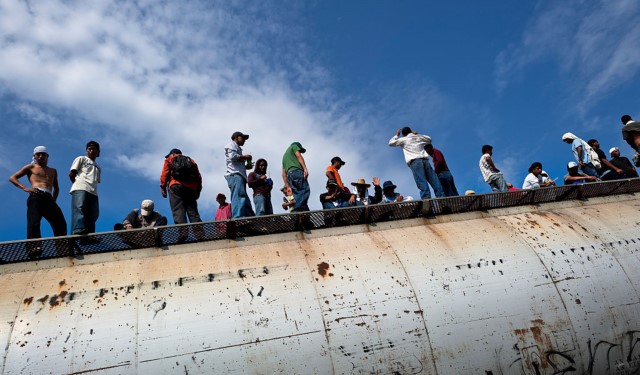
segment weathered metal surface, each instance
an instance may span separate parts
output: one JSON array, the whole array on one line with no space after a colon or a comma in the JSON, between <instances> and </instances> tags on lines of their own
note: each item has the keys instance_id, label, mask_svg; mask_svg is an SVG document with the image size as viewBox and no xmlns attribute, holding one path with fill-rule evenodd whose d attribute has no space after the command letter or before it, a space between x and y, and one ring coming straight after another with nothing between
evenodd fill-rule
<instances>
[{"instance_id":1,"label":"weathered metal surface","mask_svg":"<svg viewBox=\"0 0 640 375\"><path fill-rule=\"evenodd\" d=\"M64 267L64 259L1 266L0 337L6 346L1 369L3 374L70 374L77 373L128 374L294 373L299 374L630 374L640 370L640 239L638 235L640 200L632 195L542 205L447 216L445 220L417 219L366 226L325 229L308 234L294 233L180 246L163 250L138 250L138 257L91 255Z\"/></svg>"}]
</instances>

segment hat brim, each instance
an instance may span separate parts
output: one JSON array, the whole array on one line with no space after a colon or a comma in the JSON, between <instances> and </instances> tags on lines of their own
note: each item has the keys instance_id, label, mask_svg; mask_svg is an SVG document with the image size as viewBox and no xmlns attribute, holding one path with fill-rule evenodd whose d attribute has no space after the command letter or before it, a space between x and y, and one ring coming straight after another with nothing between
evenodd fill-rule
<instances>
[{"instance_id":1,"label":"hat brim","mask_svg":"<svg viewBox=\"0 0 640 375\"><path fill-rule=\"evenodd\" d=\"M153 211L154 210L150 210L142 209L140 211L142 216L149 216Z\"/></svg>"},{"instance_id":2,"label":"hat brim","mask_svg":"<svg viewBox=\"0 0 640 375\"><path fill-rule=\"evenodd\" d=\"M362 184L364 183L351 183L352 186L361 186L370 187L371 185L366 183Z\"/></svg>"},{"instance_id":3,"label":"hat brim","mask_svg":"<svg viewBox=\"0 0 640 375\"><path fill-rule=\"evenodd\" d=\"M389 189L393 188L394 189L398 187L395 185L388 185L390 186L383 187L383 190Z\"/></svg>"}]
</instances>

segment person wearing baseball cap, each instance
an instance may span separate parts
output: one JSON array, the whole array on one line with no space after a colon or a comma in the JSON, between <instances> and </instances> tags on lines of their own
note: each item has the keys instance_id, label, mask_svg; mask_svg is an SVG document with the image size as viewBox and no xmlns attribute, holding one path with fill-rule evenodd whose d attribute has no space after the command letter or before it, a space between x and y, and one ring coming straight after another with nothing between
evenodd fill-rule
<instances>
[{"instance_id":1,"label":"person wearing baseball cap","mask_svg":"<svg viewBox=\"0 0 640 375\"><path fill-rule=\"evenodd\" d=\"M310 188L307 180L309 173L303 155L307 150L302 146L300 142L293 142L287 149L284 154L282 160L282 177L286 188L291 188L295 202L292 212L300 212L309 211L308 201L310 194Z\"/></svg>"},{"instance_id":2,"label":"person wearing baseball cap","mask_svg":"<svg viewBox=\"0 0 640 375\"><path fill-rule=\"evenodd\" d=\"M40 225L43 217L48 221L52 228L54 236L65 236L67 233L67 224L63 214L56 202L59 193L59 189L56 169L49 167L48 164L49 155L46 146L36 146L33 151L32 162L24 166L8 178L12 184L29 194L27 201L27 239L37 238L41 238L41 232ZM27 254L32 257L40 255L41 250L37 245ZM31 187L27 187L18 180L26 175Z\"/></svg>"},{"instance_id":3,"label":"person wearing baseball cap","mask_svg":"<svg viewBox=\"0 0 640 375\"><path fill-rule=\"evenodd\" d=\"M251 201L247 193L247 169L253 168L251 162L253 157L249 154L243 154L242 147L250 136L239 131L235 131L231 137L231 141L225 147L226 171L224 176L226 180L231 193L232 213L233 218L256 216L251 205Z\"/></svg>"},{"instance_id":4,"label":"person wearing baseball cap","mask_svg":"<svg viewBox=\"0 0 640 375\"><path fill-rule=\"evenodd\" d=\"M114 225L114 230L120 230L124 229L126 230L151 227L166 226L168 222L166 217L155 211L154 210L154 201L147 199L141 202L140 209L136 208L131 211L126 217L121 224Z\"/></svg>"},{"instance_id":5,"label":"person wearing baseball cap","mask_svg":"<svg viewBox=\"0 0 640 375\"><path fill-rule=\"evenodd\" d=\"M619 168L623 170L624 176L627 178L635 178L639 176L637 171L629 159L625 157L620 156L620 152L618 147L612 147L609 151L610 157L611 155L610 163Z\"/></svg>"},{"instance_id":6,"label":"person wearing baseball cap","mask_svg":"<svg viewBox=\"0 0 640 375\"><path fill-rule=\"evenodd\" d=\"M331 159L331 165L328 166L325 173L328 180L334 180L339 188L340 189L345 190L345 187L341 179L340 175L339 170L345 163L339 156L336 156Z\"/></svg>"},{"instance_id":7,"label":"person wearing baseball cap","mask_svg":"<svg viewBox=\"0 0 640 375\"><path fill-rule=\"evenodd\" d=\"M579 167L579 164L573 161L572 161L567 164L568 175L567 173L564 177L564 184L566 185L583 184L587 182L594 182L598 180L597 177L588 175L584 173L578 171Z\"/></svg>"},{"instance_id":8,"label":"person wearing baseball cap","mask_svg":"<svg viewBox=\"0 0 640 375\"><path fill-rule=\"evenodd\" d=\"M355 195L348 193L342 189L340 189L336 181L332 179L329 179L326 184L327 192L321 194L319 198L322 205L323 209L330 209L344 207L355 206Z\"/></svg>"},{"instance_id":9,"label":"person wearing baseball cap","mask_svg":"<svg viewBox=\"0 0 640 375\"><path fill-rule=\"evenodd\" d=\"M586 142L597 153L600 163L600 167L596 169L599 178L603 181L608 181L613 180L620 179L624 178L624 171L614 165L608 161L606 153L600 147L599 141L596 139L591 139Z\"/></svg>"}]
</instances>

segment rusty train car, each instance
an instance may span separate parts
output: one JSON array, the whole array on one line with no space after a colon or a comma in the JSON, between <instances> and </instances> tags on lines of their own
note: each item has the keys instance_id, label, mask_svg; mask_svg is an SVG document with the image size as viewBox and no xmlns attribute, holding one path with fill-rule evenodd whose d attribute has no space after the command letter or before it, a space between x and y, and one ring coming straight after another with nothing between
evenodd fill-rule
<instances>
[{"instance_id":1,"label":"rusty train car","mask_svg":"<svg viewBox=\"0 0 640 375\"><path fill-rule=\"evenodd\" d=\"M27 241L0 244L5 264L0 265L1 294L0 303L0 340L6 345L0 368L2 374L378 374L634 374L640 370L640 183L630 179L626 185L603 183L591 194L583 188L548 188L536 193L520 192L461 197L456 201L435 200L390 206L383 213L371 209L313 213L305 218L314 228L269 231L269 223L291 223L299 219L293 214L262 218L255 236L229 230L234 223L208 223L202 232L213 238L182 244L158 244L158 231L151 246L111 249L110 240L121 234L107 233L97 245L86 245L82 256L69 257L54 253L58 244L51 244L51 256L36 260L19 259Z\"/></svg>"}]
</instances>

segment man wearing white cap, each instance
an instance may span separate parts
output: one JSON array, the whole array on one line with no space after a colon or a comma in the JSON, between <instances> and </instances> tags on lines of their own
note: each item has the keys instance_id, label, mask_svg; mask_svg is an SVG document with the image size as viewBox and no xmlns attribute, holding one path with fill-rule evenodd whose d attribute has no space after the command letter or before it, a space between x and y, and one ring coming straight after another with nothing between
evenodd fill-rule
<instances>
[{"instance_id":1,"label":"man wearing white cap","mask_svg":"<svg viewBox=\"0 0 640 375\"><path fill-rule=\"evenodd\" d=\"M579 167L585 174L596 177L598 176L596 169L601 167L599 159L597 159L597 154L589 152L593 150L586 142L570 132L568 132L562 135L562 141L572 146L572 151Z\"/></svg>"},{"instance_id":2,"label":"man wearing white cap","mask_svg":"<svg viewBox=\"0 0 640 375\"><path fill-rule=\"evenodd\" d=\"M588 175L584 173L578 171L579 167L578 163L574 162L569 162L567 165L568 174L564 175L564 185L584 184L586 182L594 182L598 180L598 177Z\"/></svg>"},{"instance_id":3,"label":"man wearing white cap","mask_svg":"<svg viewBox=\"0 0 640 375\"><path fill-rule=\"evenodd\" d=\"M612 147L609 151L611 158L610 163L618 168L622 169L626 178L633 178L638 177L638 173L629 159L625 157L621 157L618 147Z\"/></svg>"},{"instance_id":4,"label":"man wearing white cap","mask_svg":"<svg viewBox=\"0 0 640 375\"><path fill-rule=\"evenodd\" d=\"M117 224L114 226L114 230L143 228L152 227L163 226L167 225L167 218L154 210L154 201L146 199L142 201L140 209L135 209L130 212L124 220L122 224Z\"/></svg>"},{"instance_id":5,"label":"man wearing white cap","mask_svg":"<svg viewBox=\"0 0 640 375\"><path fill-rule=\"evenodd\" d=\"M10 182L30 195L27 200L27 239L41 238L40 224L43 217L48 221L52 228L54 236L63 236L67 234L67 224L63 214L56 202L59 193L59 189L56 169L52 168L48 166L48 159L49 155L46 146L38 146L34 148L32 162L23 167L9 178ZM30 188L23 185L18 179L26 175L31 185Z\"/></svg>"}]
</instances>

